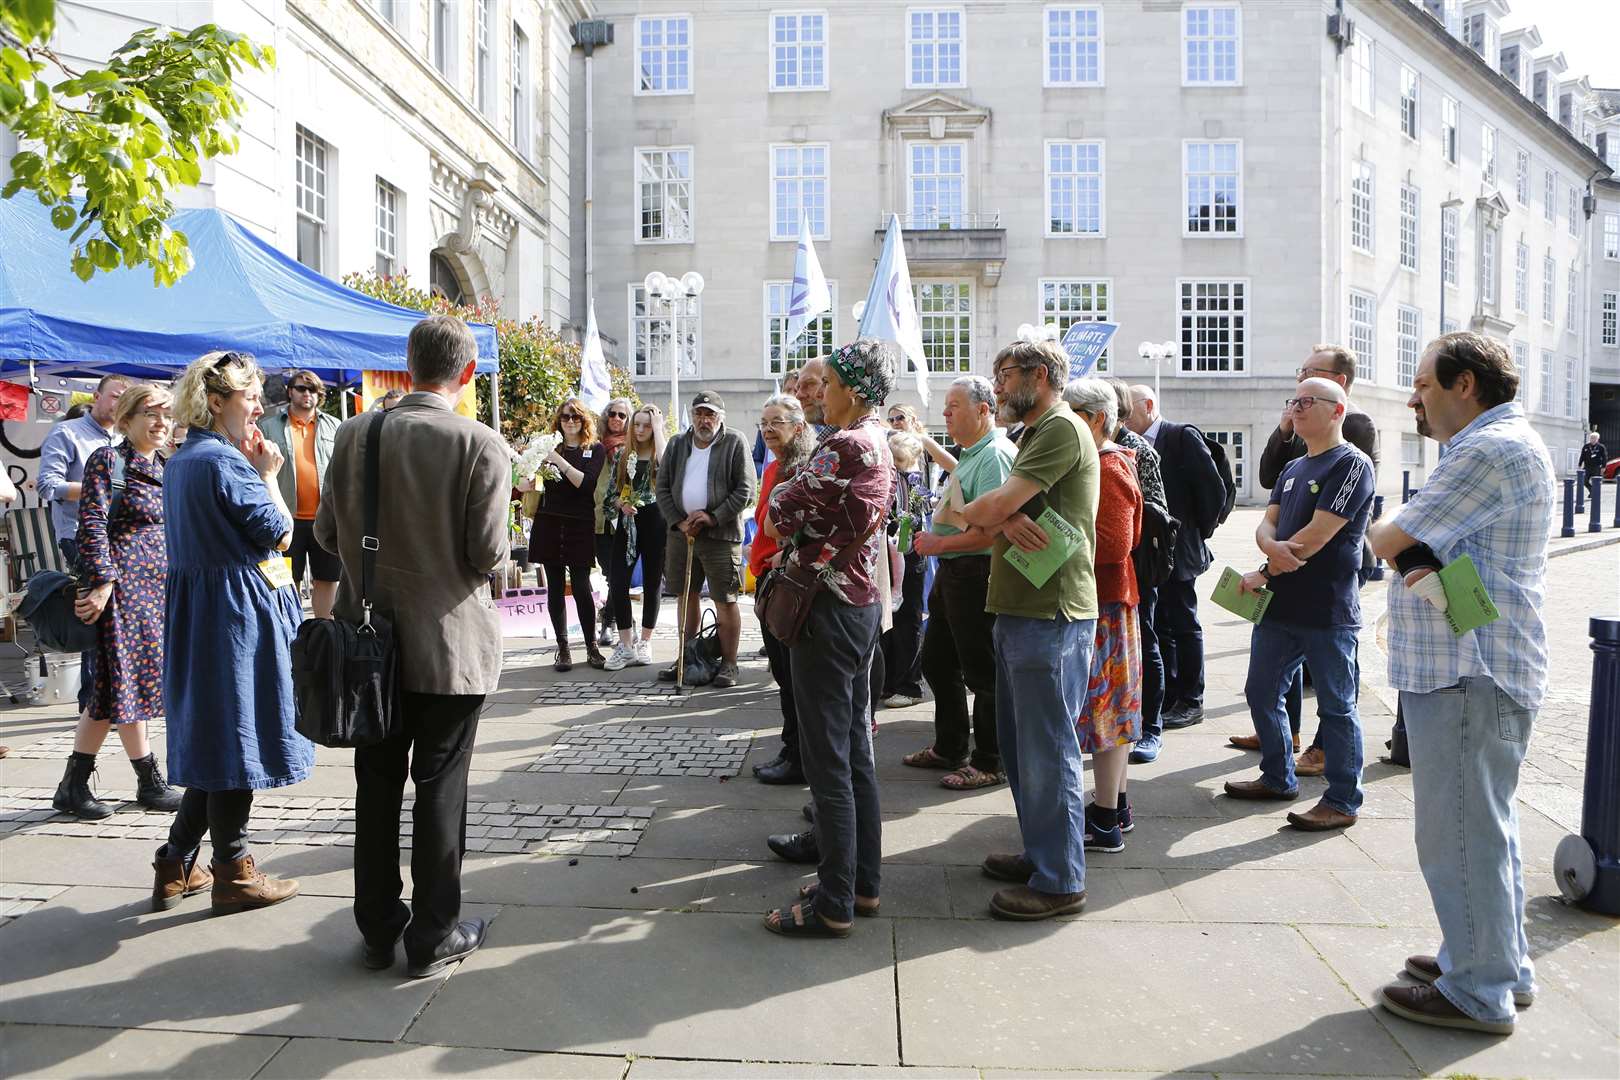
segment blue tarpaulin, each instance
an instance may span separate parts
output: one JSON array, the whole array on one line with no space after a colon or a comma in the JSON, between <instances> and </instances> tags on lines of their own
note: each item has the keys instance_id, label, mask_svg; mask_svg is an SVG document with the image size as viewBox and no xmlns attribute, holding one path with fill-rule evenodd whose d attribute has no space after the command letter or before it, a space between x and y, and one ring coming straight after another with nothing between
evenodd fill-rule
<instances>
[{"instance_id":1,"label":"blue tarpaulin","mask_svg":"<svg viewBox=\"0 0 1620 1080\"><path fill-rule=\"evenodd\" d=\"M60 231L49 222L49 210L28 195L0 200L0 373L27 367L30 361L104 373L146 374L154 369L178 369L208 351L224 349L252 353L264 369L308 368L325 373L405 370L406 338L422 313L373 299L320 275L274 248L225 213L212 209L178 210L169 224L188 238L195 267L171 288L154 285L150 268L118 269L81 282L70 268L70 232ZM497 369L496 332L491 325L469 324L478 345L479 373Z\"/></svg>"}]
</instances>

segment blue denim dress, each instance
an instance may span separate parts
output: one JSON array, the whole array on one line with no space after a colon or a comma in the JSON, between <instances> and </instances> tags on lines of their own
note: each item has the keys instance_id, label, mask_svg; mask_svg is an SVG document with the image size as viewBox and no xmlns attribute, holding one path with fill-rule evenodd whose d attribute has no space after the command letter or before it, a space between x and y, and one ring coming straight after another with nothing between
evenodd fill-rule
<instances>
[{"instance_id":1,"label":"blue denim dress","mask_svg":"<svg viewBox=\"0 0 1620 1080\"><path fill-rule=\"evenodd\" d=\"M308 776L314 760L314 745L295 731L290 649L302 613L295 587L273 588L258 564L281 555L272 547L292 526L246 458L220 435L194 427L165 468L163 492L168 571L165 639L168 766L173 783L207 791L269 788L297 783Z\"/></svg>"}]
</instances>

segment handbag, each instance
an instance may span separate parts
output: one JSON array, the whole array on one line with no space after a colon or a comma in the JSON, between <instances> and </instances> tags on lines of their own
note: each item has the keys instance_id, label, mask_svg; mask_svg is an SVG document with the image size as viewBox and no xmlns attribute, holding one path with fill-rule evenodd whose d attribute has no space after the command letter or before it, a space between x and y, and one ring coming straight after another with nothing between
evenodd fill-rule
<instances>
[{"instance_id":1,"label":"handbag","mask_svg":"<svg viewBox=\"0 0 1620 1080\"><path fill-rule=\"evenodd\" d=\"M79 654L95 648L97 639L97 624L84 622L74 613L79 584L74 577L62 572L43 570L32 575L26 584L24 597L17 610L18 614L29 623L41 652Z\"/></svg>"},{"instance_id":2,"label":"handbag","mask_svg":"<svg viewBox=\"0 0 1620 1080\"><path fill-rule=\"evenodd\" d=\"M712 611L705 610L698 631L683 648L683 685L687 687L703 686L712 683L718 672L722 655L716 618Z\"/></svg>"},{"instance_id":3,"label":"handbag","mask_svg":"<svg viewBox=\"0 0 1620 1080\"><path fill-rule=\"evenodd\" d=\"M312 741L330 748L355 748L373 745L397 733L402 726L398 655L391 621L373 610L370 594L379 542L377 535L381 428L389 412L374 413L367 430L363 464L363 525L360 585L361 619L356 623L335 615L330 619L307 619L301 625L291 648L296 730Z\"/></svg>"},{"instance_id":4,"label":"handbag","mask_svg":"<svg viewBox=\"0 0 1620 1080\"><path fill-rule=\"evenodd\" d=\"M822 573L786 561L783 566L770 574L762 592L756 596L756 607L763 622L772 635L789 647L796 645L802 636L816 595L824 585ZM885 515L880 513L869 529L853 544L846 547L828 566L828 570L842 569L864 546L881 525Z\"/></svg>"}]
</instances>

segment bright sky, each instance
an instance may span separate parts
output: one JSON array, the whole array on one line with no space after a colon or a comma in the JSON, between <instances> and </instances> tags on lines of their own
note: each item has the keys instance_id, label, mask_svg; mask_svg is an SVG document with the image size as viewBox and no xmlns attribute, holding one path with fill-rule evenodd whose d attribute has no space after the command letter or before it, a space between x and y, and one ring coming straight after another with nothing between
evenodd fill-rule
<instances>
[{"instance_id":1,"label":"bright sky","mask_svg":"<svg viewBox=\"0 0 1620 1080\"><path fill-rule=\"evenodd\" d=\"M1511 11L1504 24L1504 31L1535 24L1544 42L1537 56L1560 50L1569 64L1568 75L1586 75L1594 87L1620 88L1620 4L1610 0L1508 0Z\"/></svg>"}]
</instances>

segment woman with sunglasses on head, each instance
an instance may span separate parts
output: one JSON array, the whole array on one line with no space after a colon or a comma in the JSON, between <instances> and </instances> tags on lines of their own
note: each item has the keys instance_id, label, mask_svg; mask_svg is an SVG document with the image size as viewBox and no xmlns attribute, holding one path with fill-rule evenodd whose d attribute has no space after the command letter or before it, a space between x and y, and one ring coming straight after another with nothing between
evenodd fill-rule
<instances>
[{"instance_id":1,"label":"woman with sunglasses on head","mask_svg":"<svg viewBox=\"0 0 1620 1080\"><path fill-rule=\"evenodd\" d=\"M595 559L605 578L611 579L611 563L615 535L619 527L617 517L604 511L604 500L608 495L607 485L610 479L612 458L626 441L634 405L629 398L614 398L604 407L599 425L601 452L606 465L600 472L595 493ZM598 611L599 635L596 640L599 648L614 644L613 631L615 621L610 597Z\"/></svg>"},{"instance_id":2,"label":"woman with sunglasses on head","mask_svg":"<svg viewBox=\"0 0 1620 1080\"><path fill-rule=\"evenodd\" d=\"M258 869L245 835L254 790L295 784L310 775L314 746L295 730L290 651L302 610L283 552L292 544L293 520L277 480L284 463L280 450L259 431L263 375L250 355L228 352L208 354L191 364L174 386L173 407L176 422L189 428L188 437L164 468L163 505L168 561L164 688L169 764L174 781L187 789L165 845L157 851L153 906L159 911L211 886L215 915L276 904L298 894L298 882L271 878ZM197 864L204 832L213 842L213 863L208 870Z\"/></svg>"},{"instance_id":3,"label":"woman with sunglasses on head","mask_svg":"<svg viewBox=\"0 0 1620 1080\"><path fill-rule=\"evenodd\" d=\"M596 490L606 456L595 440L595 417L578 397L568 397L560 406L551 429L562 436L562 443L546 457L546 463L558 469L560 479L544 481L542 498L535 520L530 545L530 560L544 568L548 608L558 643L554 670L567 673L573 666L567 633L565 575L571 584L589 665L600 670L606 662L595 639L595 613L589 573L595 557Z\"/></svg>"},{"instance_id":4,"label":"woman with sunglasses on head","mask_svg":"<svg viewBox=\"0 0 1620 1080\"><path fill-rule=\"evenodd\" d=\"M668 528L657 505L655 491L657 473L666 445L664 418L656 405L644 405L633 413L629 440L610 458L598 487L604 493L599 503L605 513L618 520L607 569L610 591L608 607L618 630L619 642L605 664L606 670L617 671L629 665L652 664L650 640L657 625ZM638 559L642 566L642 622L640 638L635 638L630 590L632 572Z\"/></svg>"}]
</instances>

